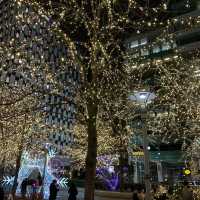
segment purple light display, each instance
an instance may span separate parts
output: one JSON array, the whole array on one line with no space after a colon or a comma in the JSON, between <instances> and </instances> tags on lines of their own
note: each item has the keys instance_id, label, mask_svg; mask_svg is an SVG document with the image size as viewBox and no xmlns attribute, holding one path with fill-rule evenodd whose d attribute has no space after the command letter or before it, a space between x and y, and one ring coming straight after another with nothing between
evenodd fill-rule
<instances>
[{"instance_id":1,"label":"purple light display","mask_svg":"<svg viewBox=\"0 0 200 200\"><path fill-rule=\"evenodd\" d=\"M118 172L114 169L113 162L115 162L113 158L109 156L101 156L97 158L98 162L101 163L102 166L97 168L96 171L96 175L99 180L101 180L107 190L111 191L115 191L119 189L119 172Z\"/></svg>"},{"instance_id":2,"label":"purple light display","mask_svg":"<svg viewBox=\"0 0 200 200\"><path fill-rule=\"evenodd\" d=\"M119 174L115 172L110 172L108 167L101 167L97 168L96 172L97 176L103 183L107 190L111 191L115 191L118 190L119 186Z\"/></svg>"}]
</instances>

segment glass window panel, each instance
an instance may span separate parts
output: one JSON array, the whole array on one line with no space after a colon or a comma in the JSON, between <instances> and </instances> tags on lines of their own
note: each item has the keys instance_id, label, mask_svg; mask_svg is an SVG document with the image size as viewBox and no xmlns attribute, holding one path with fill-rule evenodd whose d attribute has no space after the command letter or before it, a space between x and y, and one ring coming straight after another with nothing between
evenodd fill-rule
<instances>
[{"instance_id":1,"label":"glass window panel","mask_svg":"<svg viewBox=\"0 0 200 200\"><path fill-rule=\"evenodd\" d=\"M138 40L134 41L133 40L130 44L130 48L135 48L139 46Z\"/></svg>"},{"instance_id":2,"label":"glass window panel","mask_svg":"<svg viewBox=\"0 0 200 200\"><path fill-rule=\"evenodd\" d=\"M146 45L147 43L147 38L142 38L140 42L140 45Z\"/></svg>"},{"instance_id":3,"label":"glass window panel","mask_svg":"<svg viewBox=\"0 0 200 200\"><path fill-rule=\"evenodd\" d=\"M174 42L172 46L174 47L172 48L176 48L177 46L176 42Z\"/></svg>"},{"instance_id":4,"label":"glass window panel","mask_svg":"<svg viewBox=\"0 0 200 200\"><path fill-rule=\"evenodd\" d=\"M147 49L141 49L141 56L145 56L149 55L149 50Z\"/></svg>"},{"instance_id":5,"label":"glass window panel","mask_svg":"<svg viewBox=\"0 0 200 200\"><path fill-rule=\"evenodd\" d=\"M161 50L159 46L154 46L153 49L153 53L159 53Z\"/></svg>"},{"instance_id":6,"label":"glass window panel","mask_svg":"<svg viewBox=\"0 0 200 200\"><path fill-rule=\"evenodd\" d=\"M164 42L162 45L162 51L165 51L171 49L171 44L168 42Z\"/></svg>"}]
</instances>

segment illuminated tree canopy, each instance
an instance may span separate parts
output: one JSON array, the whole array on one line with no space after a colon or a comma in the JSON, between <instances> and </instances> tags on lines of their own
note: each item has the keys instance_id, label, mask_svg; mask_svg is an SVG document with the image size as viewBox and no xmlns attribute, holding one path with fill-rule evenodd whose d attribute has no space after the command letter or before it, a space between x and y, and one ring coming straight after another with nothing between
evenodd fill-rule
<instances>
[{"instance_id":1,"label":"illuminated tree canopy","mask_svg":"<svg viewBox=\"0 0 200 200\"><path fill-rule=\"evenodd\" d=\"M14 63L15 69L29 76L38 84L50 87L57 94L63 89L64 85L74 88L79 88L76 94L77 124L75 128L79 145L83 145L87 140L86 169L86 184L85 200L92 200L94 195L94 179L96 171L96 162L97 154L103 154L104 149L110 151L122 134L126 140L125 123L129 117L125 115L129 109L136 106L126 103L129 93L136 90L147 89L155 92L157 96L153 108L166 105L170 107L169 115L165 110L164 114L159 111L154 113L154 119L149 119L149 129L160 134L167 132L179 133L180 137L185 137L188 133L187 123L193 121L197 124L199 106L197 101L199 93L199 79L195 75L198 61L195 57L188 61L174 43L176 38L172 27L179 26L186 31L193 27L199 27L200 17L171 18L166 17L167 1L150 1L148 6L144 1L128 0L98 0L70 0L50 1L40 0L36 1L16 0L10 5L20 7L28 8L28 12L20 12L13 18L15 25L24 27L24 34L16 32L12 39L4 39L3 44L0 48L1 65L6 71ZM172 54L158 58L148 58L144 56L133 58L135 51L128 49L123 42L130 33L137 36L157 28L161 29L159 35L155 41L141 47L144 51L166 42L171 46ZM64 84L58 80L58 75L66 72L70 74ZM147 81L154 76L157 84L152 84ZM104 133L107 140L105 144L100 140ZM6 36L6 29L12 29L12 22L4 30ZM114 131L119 138L111 138ZM164 14L164 20L159 18ZM2 61L3 56L8 59ZM26 101L30 98L26 95ZM51 46L46 49L47 44ZM5 110L4 115L9 111ZM28 104L26 109L30 109Z\"/></svg>"}]
</instances>

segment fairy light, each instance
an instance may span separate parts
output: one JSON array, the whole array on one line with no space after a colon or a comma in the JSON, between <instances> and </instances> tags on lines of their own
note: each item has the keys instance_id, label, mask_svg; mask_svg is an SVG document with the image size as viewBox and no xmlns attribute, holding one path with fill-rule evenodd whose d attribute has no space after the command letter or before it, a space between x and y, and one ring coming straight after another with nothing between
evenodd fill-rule
<instances>
[{"instance_id":1,"label":"fairy light","mask_svg":"<svg viewBox=\"0 0 200 200\"><path fill-rule=\"evenodd\" d=\"M37 169L40 173L42 176L44 165L44 158L40 158L36 157L32 158L31 154L29 152L25 151L24 150L22 157L22 162L19 172L18 177L18 181L17 194L19 194L21 193L21 189L20 189L22 181L23 181L26 177L27 179L34 169ZM59 185L63 188L69 187L68 186L68 178L62 177L60 177L58 178L53 175L53 170L51 164L50 166L51 160L57 155L52 153L51 149L48 154L49 155L47 158L47 167L45 172L44 183L45 190L44 197L45 199L49 197L49 187L52 181L55 179L57 180ZM7 176L3 178L2 185L12 185L14 181L14 177L11 177Z\"/></svg>"},{"instance_id":2,"label":"fairy light","mask_svg":"<svg viewBox=\"0 0 200 200\"><path fill-rule=\"evenodd\" d=\"M131 54L121 51L120 44L115 36L125 31L126 26L134 27L135 33L139 34L153 30L158 27L162 29L158 38L151 45L147 44L144 49L153 48L167 41L172 45L175 40L176 33L170 31L170 27L182 26L182 31L187 31L200 25L200 17L178 17L162 22L158 18L160 11L166 11L166 4L163 3L156 8L148 8L142 7L136 0L129 1L129 6L133 12L139 9L143 13L144 20L129 20L126 15L115 13L112 9L114 1L105 1L100 6L101 10L108 9L108 25L100 27L101 21L100 15L88 20L87 12L84 8L79 6L76 1L69 1L69 7L62 5L54 10L55 6L49 5L50 9L47 12L37 1L19 0L15 0L12 5L20 9L23 6L31 5L34 11L25 12L23 16L21 12L15 17L17 27L27 22L31 27L38 19L36 12L41 17L43 26L47 25L47 31L51 30L55 34L56 40L60 41L66 45L68 49L68 54L66 58L62 55L57 61L57 65L61 67L60 71L69 69L65 67L69 65L76 67L80 71L81 89L77 94L76 98L78 106L81 106L83 112L77 113L77 119L87 124L89 120L93 120L94 128L97 129L99 139L98 153L113 151L113 148L119 143L117 139L110 136L112 132L110 126L104 123L104 119L109 120L108 111L116 113L122 116L122 108L120 104L124 99L130 90L145 87L142 78L145 73L155 70L159 78L158 103L160 105L170 105L171 109L169 116L159 116L158 124L154 126L149 122L149 126L155 131L166 131L169 124L176 131L181 138L187 134L186 130L180 131L181 123L186 119L199 120L199 106L194 94L198 94L199 79L194 74L190 67L191 62L196 65L199 63L193 59L190 63L182 56L177 47L172 47L173 55L168 57L156 59L140 58L132 59ZM39 55L29 55L27 51L27 46L26 39L18 40L17 35L7 43L4 42L5 45L0 46L1 57L12 57L15 63L21 63L15 69L23 72L27 67L33 79L39 74L45 74L44 82L54 85L58 84L56 80L54 72L49 69L53 62L46 62L47 55L43 52ZM29 107L37 102L33 96L10 107L4 108L4 112L7 117L3 124L9 129L13 126L17 127L17 134L5 141L9 143L7 151L11 157L13 149L18 150L18 143L21 137L20 133L22 130L23 119L12 121L8 121L10 114L20 108ZM86 30L89 41L77 41L64 31L61 26L63 20L67 19L69 9L75 11L70 23L73 28L74 34L82 24ZM87 140L87 129L77 121L77 133L81 130L85 130L84 134L78 134L79 143L86 144ZM88 100L92 101L91 105L97 104L97 113L91 116L88 110ZM32 43L35 41L42 42L42 38L36 36L32 37L28 36ZM86 56L80 55L79 46L86 49L88 53ZM80 147L79 151L82 161L86 153L85 149ZM130 65L120 62L123 60L132 61L131 69L126 68ZM25 55L32 56L31 62L26 62ZM55 23L51 23L53 15L56 15L58 19ZM10 96L4 93L6 97L3 101L11 101ZM7 67L6 59L1 66ZM2 147L2 156L6 152ZM149 16L149 12L153 17L153 21ZM105 132L104 139L100 138ZM113 55L115 51L119 56ZM13 24L8 24L9 29ZM128 139L125 137L125 144ZM59 16L58 11L62 11ZM20 46L16 44L20 41ZM48 45L44 42L43 46ZM20 110L14 113L20 113ZM32 120L30 116L30 125ZM95 1L91 1L95 5ZM38 60L42 61L38 64ZM72 85L76 85L73 81ZM115 103L119 105L115 107Z\"/></svg>"}]
</instances>

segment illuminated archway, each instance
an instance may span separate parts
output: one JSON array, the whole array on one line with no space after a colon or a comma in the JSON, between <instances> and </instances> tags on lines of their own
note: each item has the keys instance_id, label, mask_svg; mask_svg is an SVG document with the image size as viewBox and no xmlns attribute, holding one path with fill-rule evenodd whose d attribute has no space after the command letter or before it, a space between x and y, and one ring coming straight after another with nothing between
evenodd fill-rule
<instances>
[{"instance_id":1,"label":"illuminated archway","mask_svg":"<svg viewBox=\"0 0 200 200\"><path fill-rule=\"evenodd\" d=\"M38 170L41 175L44 176L43 182L44 181L43 185L44 189L44 199L48 199L49 195L49 187L51 183L55 178L60 186L61 187L67 187L68 181L68 179L63 177L56 177L54 174L55 171L53 170L51 165L51 161L56 155L57 154L53 151L51 150L46 154L47 158L46 158L43 156L42 158L41 155L32 157L30 153L26 151L24 152L22 156L21 165L18 176L18 185L16 193L18 195L20 195L21 191L21 187L20 189L23 180L29 177L34 170ZM4 177L3 184L4 185L9 184L9 185L13 184L14 178L15 177Z\"/></svg>"}]
</instances>

